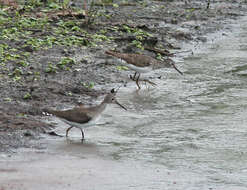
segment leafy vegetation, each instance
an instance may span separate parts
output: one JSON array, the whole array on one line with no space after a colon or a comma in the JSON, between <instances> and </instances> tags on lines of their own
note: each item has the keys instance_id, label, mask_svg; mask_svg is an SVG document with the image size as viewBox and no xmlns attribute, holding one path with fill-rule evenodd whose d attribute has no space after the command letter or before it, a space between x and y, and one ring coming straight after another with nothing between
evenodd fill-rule
<instances>
[{"instance_id":1,"label":"leafy vegetation","mask_svg":"<svg viewBox=\"0 0 247 190\"><path fill-rule=\"evenodd\" d=\"M23 99L27 99L25 100L30 99L31 99L31 94L30 93L26 93L23 97Z\"/></svg>"},{"instance_id":2,"label":"leafy vegetation","mask_svg":"<svg viewBox=\"0 0 247 190\"><path fill-rule=\"evenodd\" d=\"M101 26L99 30L91 30L90 27L96 24L96 19L102 17L106 19L112 18L110 14L105 12L105 5L111 5L113 9L117 9L120 5L114 4L112 0L102 0L101 3L100 8L96 8L96 4L93 0L86 15L81 9L73 9L69 8L69 0L64 0L62 4L55 1L48 1L45 7L40 1L28 1L24 6L14 10L4 9L0 10L0 26L3 30L0 30L0 65L1 63L0 74L6 74L11 79L16 82L21 81L27 75L33 75L38 79L37 75L40 75L40 70L32 70L35 68L32 64L32 59L36 52L48 50L54 47L75 48L79 48L84 46L91 47L97 47L104 43L112 44L115 38L114 36L131 35L135 37L129 44L143 50L144 49L143 42L146 38L153 36L142 29L127 25L113 26ZM46 62L41 72L49 74L55 74L62 71L70 71L75 63L75 60L69 57L64 57L57 61ZM120 70L124 68L116 68ZM93 86L88 84L85 86ZM38 63L40 65L45 63Z\"/></svg>"},{"instance_id":3,"label":"leafy vegetation","mask_svg":"<svg viewBox=\"0 0 247 190\"><path fill-rule=\"evenodd\" d=\"M82 84L85 88L92 89L94 86L95 85L94 82L82 82Z\"/></svg>"}]
</instances>

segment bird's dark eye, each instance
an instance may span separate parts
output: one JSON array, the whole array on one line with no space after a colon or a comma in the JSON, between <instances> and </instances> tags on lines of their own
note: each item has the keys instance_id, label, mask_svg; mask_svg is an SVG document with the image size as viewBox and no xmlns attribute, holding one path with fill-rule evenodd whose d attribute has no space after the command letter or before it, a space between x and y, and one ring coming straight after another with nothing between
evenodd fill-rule
<instances>
[{"instance_id":1,"label":"bird's dark eye","mask_svg":"<svg viewBox=\"0 0 247 190\"><path fill-rule=\"evenodd\" d=\"M114 99L115 98L112 98L112 102Z\"/></svg>"}]
</instances>

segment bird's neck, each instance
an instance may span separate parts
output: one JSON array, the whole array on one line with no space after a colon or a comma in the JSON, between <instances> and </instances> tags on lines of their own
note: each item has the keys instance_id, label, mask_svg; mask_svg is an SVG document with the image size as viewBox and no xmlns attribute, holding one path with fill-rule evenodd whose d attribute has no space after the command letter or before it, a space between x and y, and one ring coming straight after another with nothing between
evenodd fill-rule
<instances>
[{"instance_id":1,"label":"bird's neck","mask_svg":"<svg viewBox=\"0 0 247 190\"><path fill-rule=\"evenodd\" d=\"M101 113L106 109L107 103L106 104L103 100L103 103L102 101L98 108L98 113L100 114Z\"/></svg>"}]
</instances>

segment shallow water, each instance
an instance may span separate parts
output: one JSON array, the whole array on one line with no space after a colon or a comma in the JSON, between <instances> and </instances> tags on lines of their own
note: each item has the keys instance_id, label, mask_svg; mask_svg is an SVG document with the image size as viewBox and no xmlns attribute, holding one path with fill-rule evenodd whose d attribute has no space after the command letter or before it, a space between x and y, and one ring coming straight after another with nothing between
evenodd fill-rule
<instances>
[{"instance_id":1,"label":"shallow water","mask_svg":"<svg viewBox=\"0 0 247 190\"><path fill-rule=\"evenodd\" d=\"M43 143L48 145L48 149L31 152L27 150L21 150L18 155L10 158L2 157L0 161L1 167L0 188L13 189L57 189L99 189L103 190L148 189L177 189L182 190L205 189L247 189L247 125L247 67L246 63L247 57L247 17L235 26L234 33L215 42L207 43L206 48L198 50L194 55L189 56L177 66L185 72L182 77L173 70L165 71L160 70L153 73L164 77L153 81L159 84L157 88L144 89L136 93L134 84L120 90L118 100L128 108L127 112L114 106L108 107L101 120L102 124L85 130L87 141L83 144L79 141L80 133L77 129L71 130L70 139L47 137ZM60 126L56 132L64 133L66 126Z\"/></svg>"}]
</instances>

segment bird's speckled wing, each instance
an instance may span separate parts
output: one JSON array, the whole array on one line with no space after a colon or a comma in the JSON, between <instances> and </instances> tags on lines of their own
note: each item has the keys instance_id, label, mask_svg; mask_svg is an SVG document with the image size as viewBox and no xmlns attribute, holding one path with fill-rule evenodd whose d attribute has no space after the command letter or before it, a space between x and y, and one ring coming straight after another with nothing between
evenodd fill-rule
<instances>
[{"instance_id":1,"label":"bird's speckled wing","mask_svg":"<svg viewBox=\"0 0 247 190\"><path fill-rule=\"evenodd\" d=\"M146 55L136 54L120 53L108 50L105 53L109 55L111 55L122 59L127 62L127 63L132 64L138 67L147 67L150 65L152 65L152 68L155 69L170 67L172 67L176 70L182 75L183 74L175 65L174 61L168 58L168 59L161 61L155 59L151 57Z\"/></svg>"},{"instance_id":2,"label":"bird's speckled wing","mask_svg":"<svg viewBox=\"0 0 247 190\"><path fill-rule=\"evenodd\" d=\"M151 62L155 62L153 61L156 60L151 57L144 55L135 54L121 53L116 52L108 50L108 51L105 52L106 54L111 55L124 60L125 61L130 64L133 64L140 67L145 67L151 65L149 64L154 64Z\"/></svg>"},{"instance_id":3,"label":"bird's speckled wing","mask_svg":"<svg viewBox=\"0 0 247 190\"><path fill-rule=\"evenodd\" d=\"M92 118L92 117L85 113L86 112L78 109L79 108L74 108L74 109L62 111L53 110L49 109L44 109L44 112L46 112L54 115L60 118L65 119L71 122L74 122L82 124L85 123L89 122Z\"/></svg>"}]
</instances>

